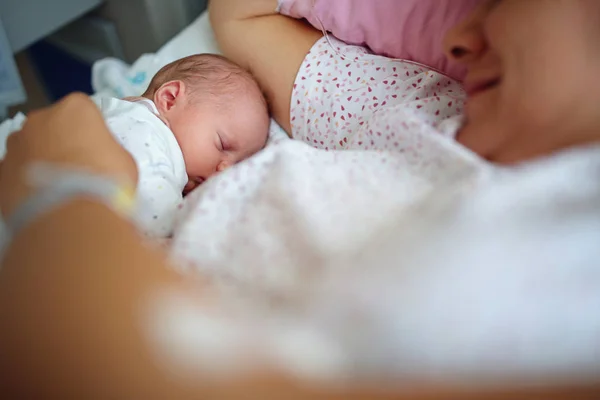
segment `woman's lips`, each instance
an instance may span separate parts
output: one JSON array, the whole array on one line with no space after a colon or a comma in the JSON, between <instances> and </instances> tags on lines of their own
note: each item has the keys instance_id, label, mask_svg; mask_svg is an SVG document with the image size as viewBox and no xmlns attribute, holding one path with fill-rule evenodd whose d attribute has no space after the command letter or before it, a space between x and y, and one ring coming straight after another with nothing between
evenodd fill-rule
<instances>
[{"instance_id":1,"label":"woman's lips","mask_svg":"<svg viewBox=\"0 0 600 400\"><path fill-rule=\"evenodd\" d=\"M483 92L487 90L496 87L500 83L501 79L499 78L492 78L494 79L489 79L472 82L465 82L464 88L469 97L472 97Z\"/></svg>"}]
</instances>

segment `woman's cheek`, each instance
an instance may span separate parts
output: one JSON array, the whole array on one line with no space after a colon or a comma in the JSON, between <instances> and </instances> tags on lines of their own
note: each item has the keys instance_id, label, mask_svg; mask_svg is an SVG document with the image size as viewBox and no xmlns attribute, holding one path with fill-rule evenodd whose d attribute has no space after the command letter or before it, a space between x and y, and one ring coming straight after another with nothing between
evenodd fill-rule
<instances>
[{"instance_id":1,"label":"woman's cheek","mask_svg":"<svg viewBox=\"0 0 600 400\"><path fill-rule=\"evenodd\" d=\"M497 89L491 89L486 92L481 93L467 100L466 109L467 118L472 122L478 124L490 119L491 115L497 108L495 91Z\"/></svg>"}]
</instances>

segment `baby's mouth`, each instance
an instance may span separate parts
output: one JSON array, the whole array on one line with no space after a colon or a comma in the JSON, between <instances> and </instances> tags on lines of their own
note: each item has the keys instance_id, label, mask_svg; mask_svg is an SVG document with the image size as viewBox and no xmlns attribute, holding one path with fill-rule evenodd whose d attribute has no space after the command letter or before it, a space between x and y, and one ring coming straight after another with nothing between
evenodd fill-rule
<instances>
[{"instance_id":1,"label":"baby's mouth","mask_svg":"<svg viewBox=\"0 0 600 400\"><path fill-rule=\"evenodd\" d=\"M183 193L184 195L188 195L189 193L193 191L203 183L204 183L205 179L200 177L195 177L197 178L189 178L188 182L184 188Z\"/></svg>"}]
</instances>

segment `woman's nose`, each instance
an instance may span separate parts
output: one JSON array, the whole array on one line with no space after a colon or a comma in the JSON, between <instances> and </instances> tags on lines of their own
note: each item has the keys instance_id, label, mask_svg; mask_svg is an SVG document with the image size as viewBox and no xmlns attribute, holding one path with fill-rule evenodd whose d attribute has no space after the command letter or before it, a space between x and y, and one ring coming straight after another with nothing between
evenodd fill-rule
<instances>
[{"instance_id":1,"label":"woman's nose","mask_svg":"<svg viewBox=\"0 0 600 400\"><path fill-rule=\"evenodd\" d=\"M485 50L487 46L482 24L483 18L480 12L474 11L468 18L451 29L447 33L444 40L444 48L447 58L451 61L463 64L467 64L473 60L478 58Z\"/></svg>"}]
</instances>

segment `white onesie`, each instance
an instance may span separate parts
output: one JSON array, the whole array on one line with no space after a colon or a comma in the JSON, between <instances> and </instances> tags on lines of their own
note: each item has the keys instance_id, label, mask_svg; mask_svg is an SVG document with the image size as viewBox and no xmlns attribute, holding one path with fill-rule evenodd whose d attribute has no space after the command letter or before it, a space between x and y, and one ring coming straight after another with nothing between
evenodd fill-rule
<instances>
[{"instance_id":1,"label":"white onesie","mask_svg":"<svg viewBox=\"0 0 600 400\"><path fill-rule=\"evenodd\" d=\"M133 157L137 165L139 174L137 193L137 207L134 219L139 229L147 236L153 238L164 238L170 236L173 232L175 217L183 201L182 192L188 180L182 152L172 132L158 116L158 111L152 101L146 99L132 102L111 98L91 97L100 109L109 128L117 140ZM9 134L20 129L26 118L20 114L13 119L0 124L0 160L4 157L5 148L4 144Z\"/></svg>"},{"instance_id":2,"label":"white onesie","mask_svg":"<svg viewBox=\"0 0 600 400\"><path fill-rule=\"evenodd\" d=\"M146 99L132 102L111 98L98 98L94 100L99 107L110 130L121 145L133 156L138 168L137 208L135 219L139 228L149 237L162 238L172 235L176 214L183 201L182 192L188 181L183 154L173 133L158 116L158 111L152 101Z\"/></svg>"}]
</instances>

